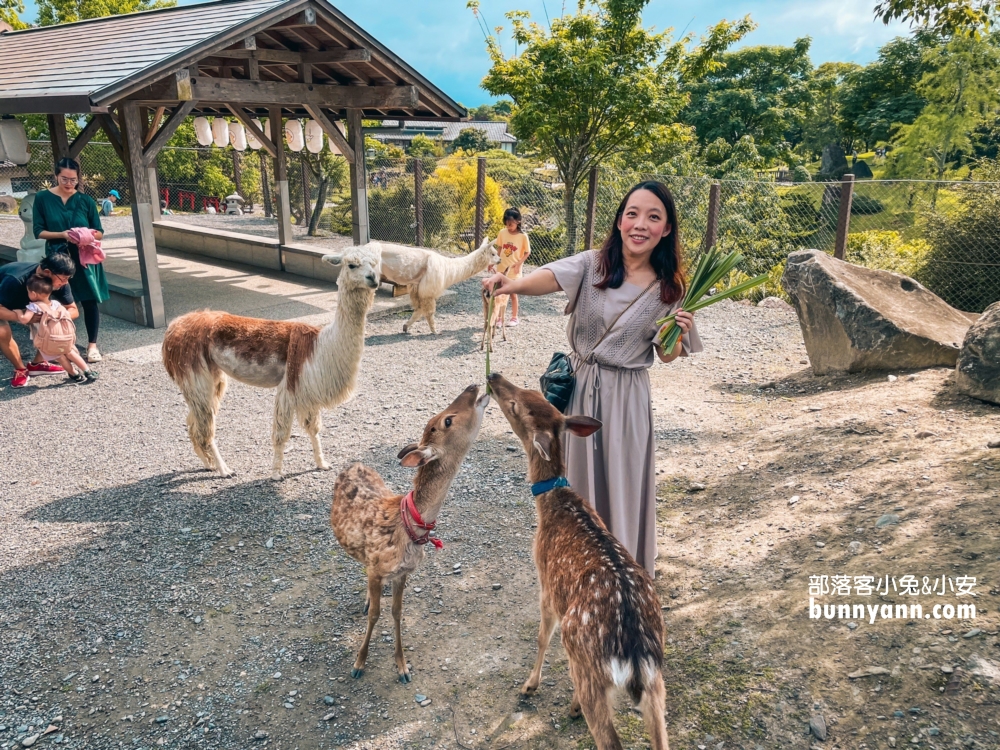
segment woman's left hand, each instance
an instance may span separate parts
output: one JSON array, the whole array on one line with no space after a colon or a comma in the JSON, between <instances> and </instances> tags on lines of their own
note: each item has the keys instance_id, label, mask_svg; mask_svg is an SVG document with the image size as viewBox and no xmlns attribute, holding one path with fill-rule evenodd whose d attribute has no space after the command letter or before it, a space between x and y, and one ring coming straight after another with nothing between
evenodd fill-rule
<instances>
[{"instance_id":1,"label":"woman's left hand","mask_svg":"<svg viewBox=\"0 0 1000 750\"><path fill-rule=\"evenodd\" d=\"M693 327L693 313L682 310L679 310L674 313L677 326L681 329L683 334L688 334Z\"/></svg>"}]
</instances>

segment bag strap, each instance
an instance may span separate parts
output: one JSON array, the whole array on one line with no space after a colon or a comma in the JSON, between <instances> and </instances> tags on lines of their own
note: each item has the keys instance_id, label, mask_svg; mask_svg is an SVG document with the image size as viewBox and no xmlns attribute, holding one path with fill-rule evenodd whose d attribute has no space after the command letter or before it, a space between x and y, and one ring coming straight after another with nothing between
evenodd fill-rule
<instances>
[{"instance_id":1,"label":"bag strap","mask_svg":"<svg viewBox=\"0 0 1000 750\"><path fill-rule=\"evenodd\" d=\"M597 342L591 349L584 361L588 361L592 357L596 350L611 331L619 320L637 301L648 293L660 279L655 279L638 295L617 315L606 329Z\"/></svg>"}]
</instances>

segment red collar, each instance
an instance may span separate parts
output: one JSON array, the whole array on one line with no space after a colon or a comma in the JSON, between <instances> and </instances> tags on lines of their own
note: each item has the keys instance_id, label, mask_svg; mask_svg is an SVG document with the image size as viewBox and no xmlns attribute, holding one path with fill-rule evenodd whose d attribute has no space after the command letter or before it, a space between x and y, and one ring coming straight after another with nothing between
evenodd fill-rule
<instances>
[{"instance_id":1,"label":"red collar","mask_svg":"<svg viewBox=\"0 0 1000 750\"><path fill-rule=\"evenodd\" d=\"M443 542L439 539L430 536L430 532L435 528L437 521L425 524L414 503L414 494L412 490L401 499L400 506L400 516L406 531L411 541L418 545L423 545L429 542L433 544L436 549L443 549ZM418 536L414 530L413 525L426 532L422 535Z\"/></svg>"}]
</instances>

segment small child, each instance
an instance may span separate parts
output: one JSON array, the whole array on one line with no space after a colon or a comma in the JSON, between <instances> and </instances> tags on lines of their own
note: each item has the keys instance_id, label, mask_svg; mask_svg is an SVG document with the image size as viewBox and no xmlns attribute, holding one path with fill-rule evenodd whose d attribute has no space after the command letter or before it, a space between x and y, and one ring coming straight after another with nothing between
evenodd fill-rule
<instances>
[{"instance_id":1,"label":"small child","mask_svg":"<svg viewBox=\"0 0 1000 750\"><path fill-rule=\"evenodd\" d=\"M500 230L495 243L498 249L500 258L496 270L511 279L521 278L523 265L530 254L530 243L527 235L521 231L522 216L517 208L508 208L503 215L504 229ZM518 325L519 304L517 295L511 295L512 316L507 325L512 326Z\"/></svg>"},{"instance_id":2,"label":"small child","mask_svg":"<svg viewBox=\"0 0 1000 750\"><path fill-rule=\"evenodd\" d=\"M49 299L53 289L50 278L34 274L27 280L26 287L30 302L18 316L19 322L30 325L33 339L37 338L39 323L31 323L34 315L47 313L53 317L68 317L69 313L58 301ZM76 349L75 342L71 342L65 353L40 352L47 361L56 360L69 375L70 379L77 383L88 383L98 379L98 374L90 368Z\"/></svg>"}]
</instances>

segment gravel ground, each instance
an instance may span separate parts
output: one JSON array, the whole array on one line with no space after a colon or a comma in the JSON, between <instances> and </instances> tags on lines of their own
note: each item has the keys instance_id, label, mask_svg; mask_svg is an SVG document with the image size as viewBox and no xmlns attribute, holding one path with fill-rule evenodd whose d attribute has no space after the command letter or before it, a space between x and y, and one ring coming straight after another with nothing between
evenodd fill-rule
<instances>
[{"instance_id":1,"label":"gravel ground","mask_svg":"<svg viewBox=\"0 0 1000 750\"><path fill-rule=\"evenodd\" d=\"M554 642L539 694L521 703L516 693L534 658L538 585L529 553L534 516L521 449L495 404L438 521L445 550L430 553L407 587L402 628L415 682L396 683L387 601L363 679L348 676L365 627L363 569L340 550L327 522L334 474L313 471L308 438L296 427L282 483L269 481L272 392L231 384L217 427L220 448L238 477L224 481L201 470L185 434L183 399L163 371L156 342L108 355L91 387L71 386L52 376L18 392L0 385L5 442L13 446L0 482L0 749L51 742L61 747L350 748L592 748L585 724L567 720L571 689L564 652ZM993 606L967 640L931 624L820 625L807 619L805 593L809 575L848 565L847 542L859 540L871 570L896 575L936 566L996 581L995 498L997 460L985 450L986 437L999 433L998 409L951 396L943 369L890 383L884 377L813 378L807 368L795 315L723 302L698 314L708 352L652 369L661 492L658 583L667 621L668 728L675 747L807 747L809 718L822 714L834 747L920 746L996 747L997 694L971 657L995 658L986 638L997 629ZM469 281L439 321L440 336L401 334L402 315L370 319L356 399L324 414L323 446L336 470L361 459L402 491L413 478L394 458L400 446L418 437L426 420L484 374L479 335L482 316L476 281ZM534 385L553 351L566 347L561 299L521 299L524 322L499 343L492 363L514 381ZM968 670L961 688L947 693L921 665L936 658ZM617 719L627 747L643 747L637 716L622 710ZM860 686L845 675L871 663L897 670ZM902 525L874 530L874 519L886 509L905 506ZM936 433L924 444L910 443L918 428Z\"/></svg>"}]
</instances>

